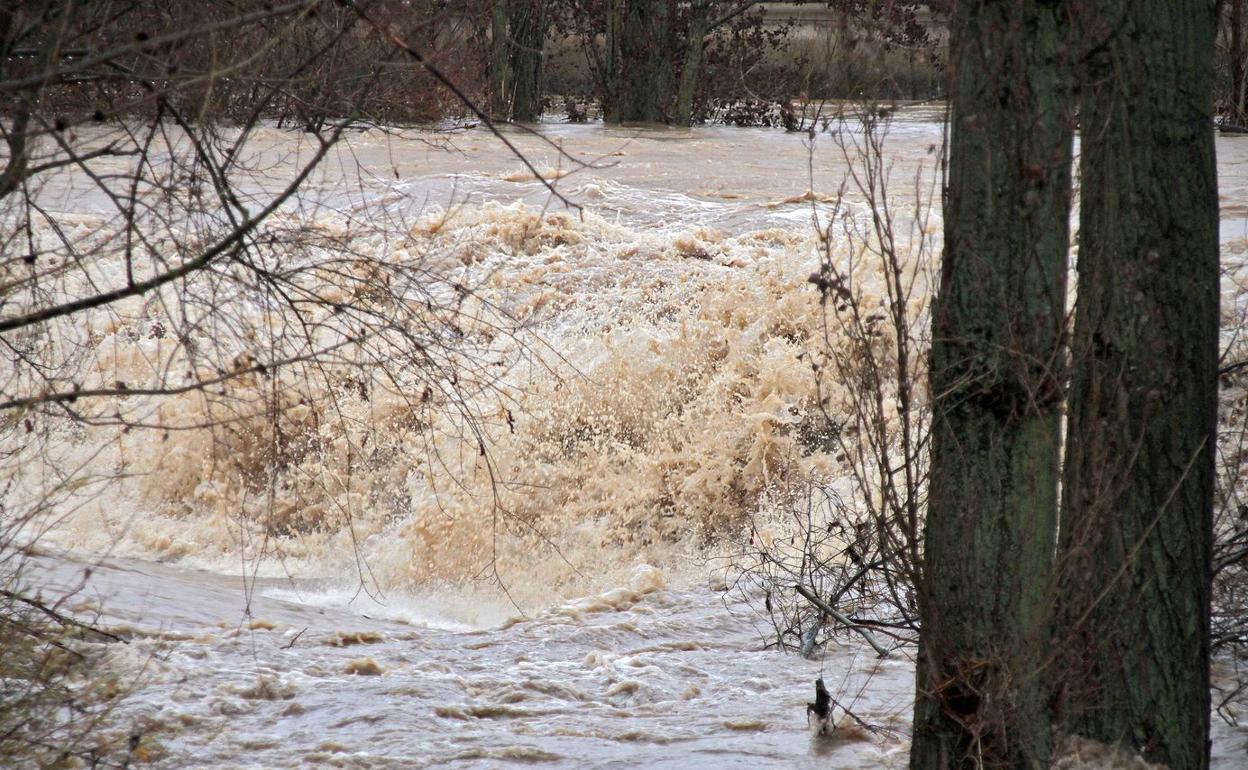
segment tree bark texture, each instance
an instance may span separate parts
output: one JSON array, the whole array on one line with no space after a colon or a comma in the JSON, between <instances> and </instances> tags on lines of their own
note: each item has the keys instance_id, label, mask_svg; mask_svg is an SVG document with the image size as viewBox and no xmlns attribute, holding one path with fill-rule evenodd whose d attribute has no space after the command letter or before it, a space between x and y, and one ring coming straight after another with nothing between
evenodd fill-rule
<instances>
[{"instance_id":1,"label":"tree bark texture","mask_svg":"<svg viewBox=\"0 0 1248 770\"><path fill-rule=\"evenodd\" d=\"M711 21L710 17L714 4L708 0L696 0L691 4L689 14L688 35L677 94L674 121L678 125L690 126L693 121L693 104L700 78L701 65L705 44Z\"/></svg>"},{"instance_id":2,"label":"tree bark texture","mask_svg":"<svg viewBox=\"0 0 1248 770\"><path fill-rule=\"evenodd\" d=\"M669 117L667 109L673 88L674 44L671 33L675 11L675 0L628 0L619 18L620 26L617 31L619 57L615 108L611 111L617 121L658 123L667 121Z\"/></svg>"},{"instance_id":3,"label":"tree bark texture","mask_svg":"<svg viewBox=\"0 0 1248 770\"><path fill-rule=\"evenodd\" d=\"M1212 117L1213 57L1216 17L1214 0L1110 0L1086 5L1078 36L1088 54L1081 98L1081 198L1077 309L1075 316L1059 560L1065 611L1055 648L1073 653L1059 669L1066 673L1060 706L1068 728L1083 736L1120 745L1176 770L1208 767L1209 696L1208 659L1219 307L1218 210Z\"/></svg>"},{"instance_id":4,"label":"tree bark texture","mask_svg":"<svg viewBox=\"0 0 1248 770\"><path fill-rule=\"evenodd\" d=\"M546 29L545 0L510 0L511 55L510 64L512 83L512 119L521 122L535 122L541 111L541 93L544 58L544 42Z\"/></svg>"},{"instance_id":5,"label":"tree bark texture","mask_svg":"<svg viewBox=\"0 0 1248 770\"><path fill-rule=\"evenodd\" d=\"M917 770L975 766L1048 767L1050 751L1047 686L1039 669L1051 620L1052 570L1058 489L1065 300L1068 259L1073 125L1064 2L960 0L955 6L951 32L951 128L945 205L945 243L940 284L934 304L930 375L933 396L932 455L920 606L922 625L911 767Z\"/></svg>"}]
</instances>

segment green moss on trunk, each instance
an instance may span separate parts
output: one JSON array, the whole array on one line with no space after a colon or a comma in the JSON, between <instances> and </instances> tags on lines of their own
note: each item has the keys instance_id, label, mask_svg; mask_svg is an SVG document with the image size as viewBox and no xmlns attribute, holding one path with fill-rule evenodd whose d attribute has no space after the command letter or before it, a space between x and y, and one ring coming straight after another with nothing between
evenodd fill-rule
<instances>
[{"instance_id":1,"label":"green moss on trunk","mask_svg":"<svg viewBox=\"0 0 1248 770\"><path fill-rule=\"evenodd\" d=\"M1047 688L1040 671L1049 621L1058 483L1059 432L1072 153L1069 64L1062 4L1023 1L1010 3L964 0L955 6L951 43L951 127L941 284L934 304L931 382L934 399L931 470L921 601L922 629L911 767L918 769L977 766L1046 767L1050 752Z\"/></svg>"}]
</instances>

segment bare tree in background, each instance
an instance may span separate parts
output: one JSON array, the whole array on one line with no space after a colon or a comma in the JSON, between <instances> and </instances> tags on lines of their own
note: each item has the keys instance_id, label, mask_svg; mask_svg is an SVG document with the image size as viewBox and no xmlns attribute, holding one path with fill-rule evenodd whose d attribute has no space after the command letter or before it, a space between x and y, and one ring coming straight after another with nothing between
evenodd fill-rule
<instances>
[{"instance_id":1,"label":"bare tree in background","mask_svg":"<svg viewBox=\"0 0 1248 770\"><path fill-rule=\"evenodd\" d=\"M613 123L643 122L688 125L705 120L706 102L714 101L726 114L718 117L726 122L757 125L781 102L796 97L809 83L803 82L802 65L786 48L793 22L770 22L765 4L751 0L551 0L560 29L579 37L602 104L605 121ZM865 3L854 0L800 2L816 11L827 8L881 49L893 46L924 50L931 42L917 15L918 2ZM845 57L869 71L875 64L873 53L852 50ZM868 77L860 85L868 89L888 89L890 84Z\"/></svg>"},{"instance_id":2,"label":"bare tree in background","mask_svg":"<svg viewBox=\"0 0 1248 770\"><path fill-rule=\"evenodd\" d=\"M545 40L549 23L547 12L548 0L490 0L491 50L489 64L491 91L491 109L495 119L534 123L542 111L544 56Z\"/></svg>"},{"instance_id":3,"label":"bare tree in background","mask_svg":"<svg viewBox=\"0 0 1248 770\"><path fill-rule=\"evenodd\" d=\"M1217 64L1219 69L1218 90L1216 97L1216 110L1234 130L1243 130L1248 124L1248 26L1248 3L1243 0L1220 0L1219 7L1221 11L1217 33Z\"/></svg>"}]
</instances>

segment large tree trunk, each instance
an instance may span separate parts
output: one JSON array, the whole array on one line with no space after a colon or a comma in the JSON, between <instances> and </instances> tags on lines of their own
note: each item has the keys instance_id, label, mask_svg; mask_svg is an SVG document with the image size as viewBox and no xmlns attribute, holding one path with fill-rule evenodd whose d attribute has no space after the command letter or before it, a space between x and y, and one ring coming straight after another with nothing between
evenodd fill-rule
<instances>
[{"instance_id":1,"label":"large tree trunk","mask_svg":"<svg viewBox=\"0 0 1248 770\"><path fill-rule=\"evenodd\" d=\"M512 99L512 119L521 122L535 122L541 111L541 89L544 54L543 50L546 26L545 11L545 0L510 0L510 24L512 44L511 55Z\"/></svg>"},{"instance_id":2,"label":"large tree trunk","mask_svg":"<svg viewBox=\"0 0 1248 770\"><path fill-rule=\"evenodd\" d=\"M1074 733L1121 745L1176 770L1207 767L1209 718L1208 651L1219 297L1217 192L1212 123L1213 46L1216 23L1213 0L1108 0L1086 16L1079 43L1091 51L1082 96L1081 202L1077 309L1074 335L1060 556L1063 597L1068 605L1057 649L1070 651L1062 708Z\"/></svg>"},{"instance_id":3,"label":"large tree trunk","mask_svg":"<svg viewBox=\"0 0 1248 770\"><path fill-rule=\"evenodd\" d=\"M674 122L679 125L691 125L693 121L693 103L700 77L701 63L711 19L713 4L710 0L696 0L691 5L687 40L676 102Z\"/></svg>"},{"instance_id":4,"label":"large tree trunk","mask_svg":"<svg viewBox=\"0 0 1248 770\"><path fill-rule=\"evenodd\" d=\"M618 122L666 122L669 116L667 109L672 93L673 71L671 29L675 7L674 0L629 0L620 18L620 28L616 31L619 55L617 62L618 72L614 107L610 112Z\"/></svg>"},{"instance_id":5,"label":"large tree trunk","mask_svg":"<svg viewBox=\"0 0 1248 770\"><path fill-rule=\"evenodd\" d=\"M1057 497L1065 289L1068 256L1072 125L1061 4L1032 0L1004 3L987 0L958 0L951 30L951 127L942 276L932 315L931 390L934 395L931 462L923 576L919 588L922 626L911 767L916 769L985 766L1046 767L1050 753L1046 686L1039 670L1048 628Z\"/></svg>"}]
</instances>

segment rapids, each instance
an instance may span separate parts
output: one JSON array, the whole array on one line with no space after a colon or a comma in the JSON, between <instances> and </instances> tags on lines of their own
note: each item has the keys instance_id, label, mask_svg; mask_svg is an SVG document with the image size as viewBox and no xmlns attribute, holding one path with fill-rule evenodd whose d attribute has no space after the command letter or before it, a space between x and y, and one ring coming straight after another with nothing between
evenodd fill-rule
<instances>
[{"instance_id":1,"label":"rapids","mask_svg":"<svg viewBox=\"0 0 1248 770\"><path fill-rule=\"evenodd\" d=\"M99 652L135 692L119 709L142 726L146 756L156 767L313 767L905 767L913 665L900 653L879 661L856 639L833 640L815 661L762 649L768 627L733 586L735 559L751 527L763 537L785 537L784 519L769 508L772 492L803 478L838 484L843 461L818 440L809 352L820 306L807 277L819 264L814 219L825 222L848 168L835 141L754 128L621 129L549 123L536 136L509 129L507 135L578 209L565 206L480 127L437 135L371 130L349 136L284 216L396 260L420 260L472 287L480 306L522 323L481 350L510 361L473 409L488 439L489 468L458 422L412 414L401 394L310 399L288 411L288 430L314 434L323 450L294 458L267 495L246 487L246 438L188 429L156 442L149 432L110 436L104 426L64 440L56 461L122 474L104 493L59 509L37 546L32 568L46 596L78 587L69 604L130 641ZM938 238L939 215L924 223L911 216L916 196L933 196L941 129L939 108L902 109L889 124L886 155L900 233ZM1248 138L1218 139L1227 324L1248 312ZM136 379L162 353L151 308L136 305L93 323L100 377ZM804 714L818 675L884 734L845 729L830 739L811 737ZM87 230L108 205L69 175L40 192L43 205L81 218ZM299 135L263 128L255 161L278 169L312 150ZM1248 733L1215 719L1215 768L1243 767ZM189 396L147 407L170 419L203 409ZM377 447L367 458L345 461L347 444ZM864 218L865 202L850 189L845 210ZM911 298L916 319L924 317L926 291ZM871 298L872 267L862 264L860 278ZM840 133L850 143L862 139L849 124ZM831 393L833 411L848 396Z\"/></svg>"}]
</instances>

